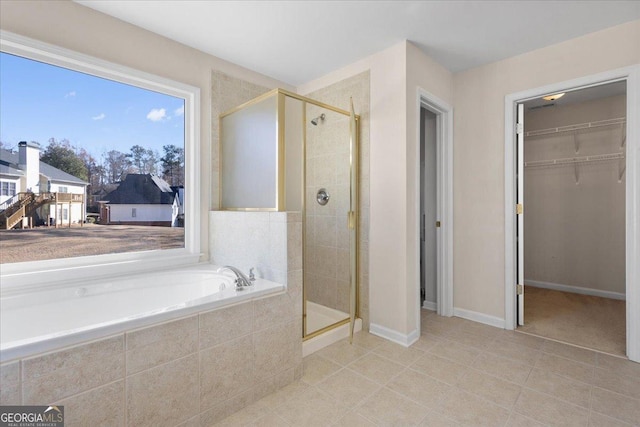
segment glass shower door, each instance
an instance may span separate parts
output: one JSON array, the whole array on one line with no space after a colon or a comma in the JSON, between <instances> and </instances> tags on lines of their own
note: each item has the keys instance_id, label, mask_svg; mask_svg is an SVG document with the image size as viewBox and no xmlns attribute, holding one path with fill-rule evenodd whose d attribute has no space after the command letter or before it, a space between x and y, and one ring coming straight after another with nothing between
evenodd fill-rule
<instances>
[{"instance_id":1,"label":"glass shower door","mask_svg":"<svg viewBox=\"0 0 640 427\"><path fill-rule=\"evenodd\" d=\"M348 223L350 231L350 324L350 342L352 342L357 312L357 288L358 256L357 237L358 217L357 212L358 200L357 183L358 185L357 174L358 169L357 160L359 157L357 140L358 141L356 116L353 105L353 99L350 99L350 124L349 128L350 138L350 204L349 219Z\"/></svg>"},{"instance_id":2,"label":"glass shower door","mask_svg":"<svg viewBox=\"0 0 640 427\"><path fill-rule=\"evenodd\" d=\"M353 142L350 135L351 122L349 115L307 102L305 128L306 132L305 169L305 237L304 241L305 337L313 336L337 325L349 323L355 310L352 286L354 275L355 254L353 250L355 217L352 205L355 194L352 188L352 182L355 178L352 174Z\"/></svg>"}]
</instances>

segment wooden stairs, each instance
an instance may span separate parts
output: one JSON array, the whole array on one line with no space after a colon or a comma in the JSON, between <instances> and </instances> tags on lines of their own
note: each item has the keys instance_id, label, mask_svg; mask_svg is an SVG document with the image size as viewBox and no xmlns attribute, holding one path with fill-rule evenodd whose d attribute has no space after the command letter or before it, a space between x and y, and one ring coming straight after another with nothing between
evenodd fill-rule
<instances>
[{"instance_id":1,"label":"wooden stairs","mask_svg":"<svg viewBox=\"0 0 640 427\"><path fill-rule=\"evenodd\" d=\"M57 193L42 193L38 194L27 192L18 194L0 206L0 229L4 229L9 230L19 225L24 217L32 216L38 208L46 204L66 202L83 202L83 194Z\"/></svg>"}]
</instances>

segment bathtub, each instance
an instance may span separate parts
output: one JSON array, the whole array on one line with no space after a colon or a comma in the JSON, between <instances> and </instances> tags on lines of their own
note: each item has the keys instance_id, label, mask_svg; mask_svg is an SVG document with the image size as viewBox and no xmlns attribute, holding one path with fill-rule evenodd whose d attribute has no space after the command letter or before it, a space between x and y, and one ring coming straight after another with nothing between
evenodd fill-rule
<instances>
[{"instance_id":1,"label":"bathtub","mask_svg":"<svg viewBox=\"0 0 640 427\"><path fill-rule=\"evenodd\" d=\"M232 273L216 273L218 266L207 264L200 264L189 267L100 281L95 283L60 287L22 292L14 289L10 291L4 290L0 298L0 362L21 358L148 325L257 298L284 290L284 285L258 278L251 287L236 291Z\"/></svg>"}]
</instances>

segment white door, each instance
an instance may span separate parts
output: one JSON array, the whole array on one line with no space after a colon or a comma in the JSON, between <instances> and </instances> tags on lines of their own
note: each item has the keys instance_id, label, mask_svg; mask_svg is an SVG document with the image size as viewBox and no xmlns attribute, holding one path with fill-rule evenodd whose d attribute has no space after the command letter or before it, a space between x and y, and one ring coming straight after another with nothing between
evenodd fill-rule
<instances>
[{"instance_id":1,"label":"white door","mask_svg":"<svg viewBox=\"0 0 640 427\"><path fill-rule=\"evenodd\" d=\"M524 202L524 104L517 104L517 111L516 136L517 145L516 149L517 155L516 176L517 182L516 209L517 228L516 226L517 246L517 285L516 283L518 325L524 325L524 208L523 210Z\"/></svg>"}]
</instances>

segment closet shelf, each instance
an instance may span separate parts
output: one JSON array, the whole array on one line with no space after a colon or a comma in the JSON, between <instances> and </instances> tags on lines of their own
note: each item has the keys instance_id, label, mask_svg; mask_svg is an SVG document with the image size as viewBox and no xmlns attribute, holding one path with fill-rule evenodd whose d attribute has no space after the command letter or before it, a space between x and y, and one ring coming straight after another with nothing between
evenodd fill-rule
<instances>
[{"instance_id":1,"label":"closet shelf","mask_svg":"<svg viewBox=\"0 0 640 427\"><path fill-rule=\"evenodd\" d=\"M623 125L626 123L626 119L622 116L621 118L617 118L597 121L577 124L545 129L536 130L525 132L525 137L529 137L544 136L558 133L569 132L573 132L581 130L598 128L606 126Z\"/></svg>"},{"instance_id":2,"label":"closet shelf","mask_svg":"<svg viewBox=\"0 0 640 427\"><path fill-rule=\"evenodd\" d=\"M525 162L525 167L539 167L559 165L569 165L600 162L623 159L625 158L625 153L613 153L611 154L603 154L587 156L556 159Z\"/></svg>"}]
</instances>

